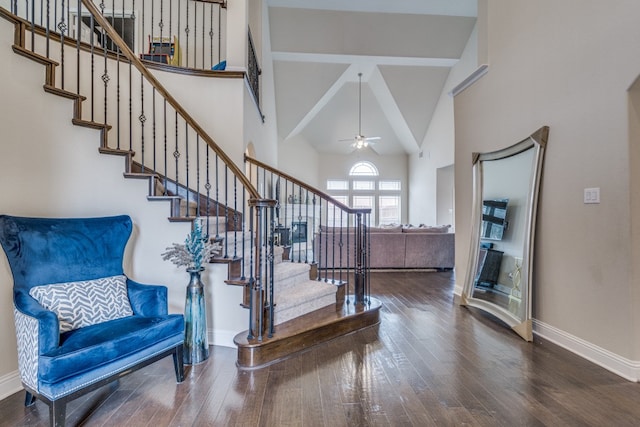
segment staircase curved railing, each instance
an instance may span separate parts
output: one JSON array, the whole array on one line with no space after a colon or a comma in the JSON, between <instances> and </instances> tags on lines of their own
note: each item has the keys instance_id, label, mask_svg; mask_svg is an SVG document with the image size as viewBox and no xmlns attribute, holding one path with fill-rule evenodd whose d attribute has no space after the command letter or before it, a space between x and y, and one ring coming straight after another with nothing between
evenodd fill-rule
<instances>
[{"instance_id":1,"label":"staircase curved railing","mask_svg":"<svg viewBox=\"0 0 640 427\"><path fill-rule=\"evenodd\" d=\"M352 208L331 196L259 160L245 156L245 161L249 166L249 178L256 188L264 189L263 196L277 201L274 217L274 240L286 248L290 261L311 264L312 274L318 280L346 285L346 295L351 294L351 283L353 283L353 299L356 304L369 302L370 290L370 246L369 233L371 213L371 208Z\"/></svg>"},{"instance_id":2,"label":"staircase curved railing","mask_svg":"<svg viewBox=\"0 0 640 427\"><path fill-rule=\"evenodd\" d=\"M127 159L125 177L149 179L149 200L170 200L172 221L192 221L199 219L205 223L203 228L211 238L223 241L223 259L246 258L250 260L248 271L242 270L240 279L251 291L249 337L261 340L264 332L274 333L272 310L264 309L273 306L273 244L269 242L276 202L262 197L247 177L205 130L183 107L128 46L94 3L89 0L77 0L73 7L63 0L47 0L38 4L30 0L21 8L16 0L12 4L12 17L17 26L14 51L47 65L45 90L75 100L73 124L99 129L102 135L100 151L107 154L122 155ZM73 15L76 33L81 36L80 17L89 16L90 38L86 41L71 37L70 24ZM95 40L96 27L102 36ZM3 16L10 15L3 8ZM249 242L246 252L244 240Z\"/></svg>"}]
</instances>

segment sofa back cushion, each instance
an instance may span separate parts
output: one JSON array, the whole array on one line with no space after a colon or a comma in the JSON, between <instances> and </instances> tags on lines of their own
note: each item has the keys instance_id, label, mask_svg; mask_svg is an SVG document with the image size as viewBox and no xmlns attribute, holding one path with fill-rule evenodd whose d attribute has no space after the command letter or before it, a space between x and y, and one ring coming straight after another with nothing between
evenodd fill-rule
<instances>
[{"instance_id":1,"label":"sofa back cushion","mask_svg":"<svg viewBox=\"0 0 640 427\"><path fill-rule=\"evenodd\" d=\"M370 227L370 232L373 233L398 233L402 232L402 225L400 224L383 224L385 225L380 225L377 227Z\"/></svg>"},{"instance_id":2,"label":"sofa back cushion","mask_svg":"<svg viewBox=\"0 0 640 427\"><path fill-rule=\"evenodd\" d=\"M127 292L126 277L121 275L91 280L44 285L31 288L29 294L39 302L46 309L54 312L59 317L60 333L103 322L133 315Z\"/></svg>"},{"instance_id":3,"label":"sofa back cushion","mask_svg":"<svg viewBox=\"0 0 640 427\"><path fill-rule=\"evenodd\" d=\"M412 226L404 227L401 232L408 233L448 233L451 226L450 225L432 226L427 226L422 224L417 227Z\"/></svg>"}]
</instances>

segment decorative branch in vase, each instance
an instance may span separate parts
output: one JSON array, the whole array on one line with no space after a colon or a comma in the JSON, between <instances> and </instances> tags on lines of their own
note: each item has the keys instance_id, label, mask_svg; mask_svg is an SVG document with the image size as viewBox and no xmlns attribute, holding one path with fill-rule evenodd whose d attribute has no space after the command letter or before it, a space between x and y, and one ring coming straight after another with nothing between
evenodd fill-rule
<instances>
[{"instance_id":1,"label":"decorative branch in vase","mask_svg":"<svg viewBox=\"0 0 640 427\"><path fill-rule=\"evenodd\" d=\"M202 271L204 268L203 263L222 252L222 248L220 242L212 242L208 240L202 229L200 221L195 221L192 231L187 236L184 244L173 243L162 255L163 260L169 260L178 267L187 266L187 271L191 270Z\"/></svg>"},{"instance_id":2,"label":"decorative branch in vase","mask_svg":"<svg viewBox=\"0 0 640 427\"><path fill-rule=\"evenodd\" d=\"M203 232L200 222L196 220L191 232L187 236L184 244L173 243L162 255L163 260L169 260L178 267L186 267L190 275L190 280L186 290L185 316L184 363L192 365L203 362L209 357L206 316L206 308L204 296L204 288L200 275L204 268L203 263L208 262L212 257L221 253L221 244L217 242L211 242Z\"/></svg>"}]
</instances>

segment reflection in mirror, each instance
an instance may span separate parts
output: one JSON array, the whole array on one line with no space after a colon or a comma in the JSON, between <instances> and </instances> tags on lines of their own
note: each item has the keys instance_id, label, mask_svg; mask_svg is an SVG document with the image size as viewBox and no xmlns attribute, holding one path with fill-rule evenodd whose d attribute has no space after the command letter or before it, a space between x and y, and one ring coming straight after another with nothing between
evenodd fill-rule
<instances>
[{"instance_id":1,"label":"reflection in mirror","mask_svg":"<svg viewBox=\"0 0 640 427\"><path fill-rule=\"evenodd\" d=\"M543 127L526 139L508 148L490 153L474 154L473 174L474 180L470 264L467 270L467 278L460 304L482 309L494 315L511 327L526 340L532 341L531 312L531 273L535 219L543 157L548 135L548 127Z\"/></svg>"}]
</instances>

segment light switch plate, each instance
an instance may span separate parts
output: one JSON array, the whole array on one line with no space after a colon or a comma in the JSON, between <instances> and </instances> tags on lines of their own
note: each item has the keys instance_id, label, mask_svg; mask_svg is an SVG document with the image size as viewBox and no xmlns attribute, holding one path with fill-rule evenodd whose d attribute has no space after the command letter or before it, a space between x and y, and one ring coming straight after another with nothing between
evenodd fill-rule
<instances>
[{"instance_id":1,"label":"light switch plate","mask_svg":"<svg viewBox=\"0 0 640 427\"><path fill-rule=\"evenodd\" d=\"M584 191L584 203L587 204L599 204L600 202L600 188L585 188Z\"/></svg>"}]
</instances>

